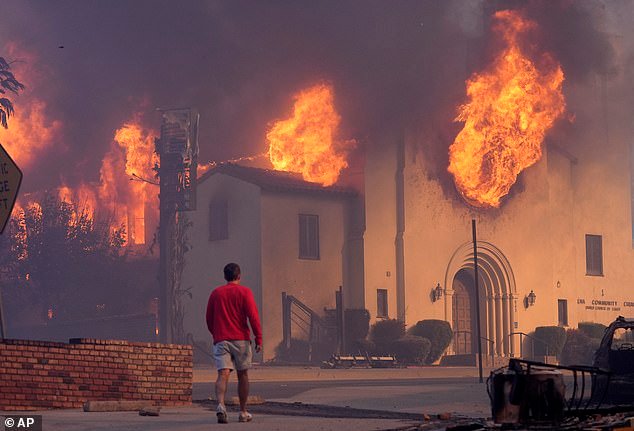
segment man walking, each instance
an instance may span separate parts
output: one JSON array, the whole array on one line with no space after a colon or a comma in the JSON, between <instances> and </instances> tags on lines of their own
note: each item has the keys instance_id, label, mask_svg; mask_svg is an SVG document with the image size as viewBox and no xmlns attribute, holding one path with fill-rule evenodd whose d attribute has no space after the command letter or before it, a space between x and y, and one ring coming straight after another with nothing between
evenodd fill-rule
<instances>
[{"instance_id":1,"label":"man walking","mask_svg":"<svg viewBox=\"0 0 634 431\"><path fill-rule=\"evenodd\" d=\"M251 366L252 356L249 323L255 336L256 352L260 352L262 348L262 335L261 326L257 309L253 295L250 289L240 285L241 273L239 265L235 263L229 263L224 268L224 277L227 283L214 289L209 298L206 315L206 321L214 343L213 352L218 374L215 387L216 397L218 402L217 411L218 423L228 423L224 399L230 373L235 368L238 379L238 392L240 405L239 422L248 422L252 420L252 415L246 411L246 406L249 390L248 370Z\"/></svg>"}]
</instances>

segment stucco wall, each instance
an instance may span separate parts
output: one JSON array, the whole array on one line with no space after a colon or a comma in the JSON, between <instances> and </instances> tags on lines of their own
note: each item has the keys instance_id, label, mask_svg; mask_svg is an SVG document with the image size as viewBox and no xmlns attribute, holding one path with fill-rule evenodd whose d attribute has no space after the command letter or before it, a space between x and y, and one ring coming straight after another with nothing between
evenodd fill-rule
<instances>
[{"instance_id":1,"label":"stucco wall","mask_svg":"<svg viewBox=\"0 0 634 431\"><path fill-rule=\"evenodd\" d=\"M377 145L369 147L365 167L365 211L366 229L364 237L365 295L365 308L369 310L372 322L376 320L377 314L377 289L388 289L388 313L390 318L396 318L397 313L396 300L396 257L395 250L396 228L396 184L395 180L396 166L396 150L397 142L395 138L386 138L385 145Z\"/></svg>"},{"instance_id":2,"label":"stucco wall","mask_svg":"<svg viewBox=\"0 0 634 431\"><path fill-rule=\"evenodd\" d=\"M584 168L573 172L574 200L574 214L576 253L575 261L578 266L572 286L563 286L569 290L562 292L567 296L576 321L588 320L607 323L619 314L629 317L634 316L634 306L624 306L624 302L634 303L634 255L631 238L631 196L630 143L632 139L631 113L623 99L627 97L620 84L629 89L630 84L601 78L596 80L594 85L575 89L575 95L583 101L592 100L591 104L579 104L576 121L581 129L577 141L571 144L579 158L579 166ZM585 275L585 233L603 235L603 277ZM592 301L617 302L616 306L592 305ZM577 304L578 300L584 300L585 304Z\"/></svg>"},{"instance_id":3,"label":"stucco wall","mask_svg":"<svg viewBox=\"0 0 634 431\"><path fill-rule=\"evenodd\" d=\"M335 292L342 284L342 257L344 246L344 228L345 202L340 198L332 198L315 196L307 197L300 194L273 194L264 192L262 196L262 284L265 295L263 303L264 325L264 359L271 359L274 355L274 349L282 341L281 298L282 291L292 294L322 316L324 307L335 308ZM319 232L320 260L299 259L299 214L313 214L319 216Z\"/></svg>"},{"instance_id":4,"label":"stucco wall","mask_svg":"<svg viewBox=\"0 0 634 431\"><path fill-rule=\"evenodd\" d=\"M211 176L198 185L198 210L188 213L193 224L190 233L191 250L186 254L186 265L184 270L182 284L184 288L191 287L192 298L184 297L185 312L184 323L186 333L191 332L195 339L207 342L211 341L205 322L205 314L208 297L213 288L225 283L223 276L223 267L230 262L237 262L242 268L242 284L252 289L259 309L262 310L261 279L260 189L253 185L220 173ZM228 199L229 239L209 241L209 206L212 199Z\"/></svg>"}]
</instances>

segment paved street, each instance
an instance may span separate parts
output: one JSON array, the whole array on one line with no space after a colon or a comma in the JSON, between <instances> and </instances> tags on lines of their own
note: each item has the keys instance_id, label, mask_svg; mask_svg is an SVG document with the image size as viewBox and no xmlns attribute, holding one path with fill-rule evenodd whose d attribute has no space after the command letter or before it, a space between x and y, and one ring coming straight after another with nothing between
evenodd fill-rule
<instances>
[{"instance_id":1,"label":"paved street","mask_svg":"<svg viewBox=\"0 0 634 431\"><path fill-rule=\"evenodd\" d=\"M395 369L369 369L323 370L316 368L288 367L257 367L251 371L251 394L260 396L268 401L297 402L367 409L433 414L451 412L457 415L475 417L486 417L490 415L490 407L485 384L478 383L478 372L477 368L459 367L430 367ZM194 387L193 398L197 400L208 399L213 392L212 379L215 379L215 371L210 368L198 368L194 374ZM234 376L229 387L230 394L237 394ZM484 370L484 381L490 371Z\"/></svg>"}]
</instances>

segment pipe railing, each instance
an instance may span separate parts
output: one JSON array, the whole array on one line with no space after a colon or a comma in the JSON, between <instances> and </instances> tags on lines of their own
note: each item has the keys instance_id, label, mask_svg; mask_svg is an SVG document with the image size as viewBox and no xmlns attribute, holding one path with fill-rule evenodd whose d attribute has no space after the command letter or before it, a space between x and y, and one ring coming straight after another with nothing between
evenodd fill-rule
<instances>
[{"instance_id":1,"label":"pipe railing","mask_svg":"<svg viewBox=\"0 0 634 431\"><path fill-rule=\"evenodd\" d=\"M512 337L518 334L520 339L519 341L520 357L522 358L524 357L523 350L523 337L527 337L531 342L531 353L534 358L535 354L535 341L542 343L546 350L546 356L549 356L549 347L552 351L552 347L547 342L543 340L526 333L522 332L511 332L509 335L512 344Z\"/></svg>"},{"instance_id":2,"label":"pipe railing","mask_svg":"<svg viewBox=\"0 0 634 431\"><path fill-rule=\"evenodd\" d=\"M325 321L314 311L300 300L293 296L282 292L282 315L283 337L283 342L286 348L290 348L292 332L291 325L293 324L307 335L309 351L309 362L312 357L312 348L314 343L321 341L325 331L327 330Z\"/></svg>"},{"instance_id":3,"label":"pipe railing","mask_svg":"<svg viewBox=\"0 0 634 431\"><path fill-rule=\"evenodd\" d=\"M454 347L455 353L459 353L458 351L457 344L458 339L456 336L457 334L461 334L464 336L464 340L465 349L467 346L467 335L471 335L473 333L470 331L454 331ZM486 341L490 343L489 348L490 355L493 362L495 355L495 341L481 335L480 340Z\"/></svg>"}]
</instances>

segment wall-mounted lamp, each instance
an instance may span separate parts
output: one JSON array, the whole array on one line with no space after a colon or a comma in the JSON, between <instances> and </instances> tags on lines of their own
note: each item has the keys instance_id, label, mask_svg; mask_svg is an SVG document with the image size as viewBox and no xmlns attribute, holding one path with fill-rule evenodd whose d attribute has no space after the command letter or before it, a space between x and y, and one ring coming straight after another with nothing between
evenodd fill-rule
<instances>
[{"instance_id":1,"label":"wall-mounted lamp","mask_svg":"<svg viewBox=\"0 0 634 431\"><path fill-rule=\"evenodd\" d=\"M532 289L529 294L526 296L524 300L525 304L525 308L528 308L534 305L535 304L536 296L536 295Z\"/></svg>"},{"instance_id":2,"label":"wall-mounted lamp","mask_svg":"<svg viewBox=\"0 0 634 431\"><path fill-rule=\"evenodd\" d=\"M443 292L442 288L438 282L434 289L433 287L431 292L432 302L435 302L441 299L443 294Z\"/></svg>"}]
</instances>

